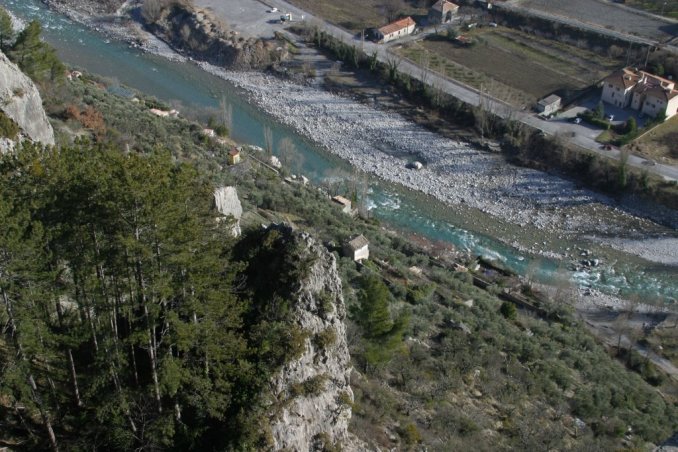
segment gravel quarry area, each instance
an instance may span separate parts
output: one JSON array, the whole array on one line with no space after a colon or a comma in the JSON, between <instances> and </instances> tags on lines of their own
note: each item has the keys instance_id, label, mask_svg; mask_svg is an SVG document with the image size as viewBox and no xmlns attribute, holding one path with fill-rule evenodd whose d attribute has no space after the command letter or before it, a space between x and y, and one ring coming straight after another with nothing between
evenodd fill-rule
<instances>
[{"instance_id":1,"label":"gravel quarry area","mask_svg":"<svg viewBox=\"0 0 678 452\"><path fill-rule=\"evenodd\" d=\"M664 233L676 238L673 231L660 227L648 220L639 218L613 206L613 201L604 195L576 187L574 183L549 174L507 164L502 157L475 149L468 143L447 139L408 121L399 115L381 110L313 87L293 83L266 74L229 72L202 63L203 68L230 81L243 90L251 102L330 152L348 161L359 169L384 179L424 193L452 205L463 204L519 226L531 225L540 229L547 229L562 235L581 235L626 238L627 234ZM629 251L652 261L654 247L644 248L641 241L634 241ZM407 168L415 160L425 165L419 170ZM676 256L661 256L660 262L676 262ZM626 250L621 241L614 248Z\"/></svg>"}]
</instances>

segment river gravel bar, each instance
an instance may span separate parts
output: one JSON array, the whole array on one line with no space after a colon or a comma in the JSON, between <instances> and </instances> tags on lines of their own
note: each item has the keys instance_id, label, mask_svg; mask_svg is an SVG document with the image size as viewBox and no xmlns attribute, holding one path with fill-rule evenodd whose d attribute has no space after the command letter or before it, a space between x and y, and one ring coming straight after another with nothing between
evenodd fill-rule
<instances>
[{"instance_id":1,"label":"river gravel bar","mask_svg":"<svg viewBox=\"0 0 678 452\"><path fill-rule=\"evenodd\" d=\"M572 182L544 172L509 165L501 156L476 149L468 143L445 138L405 119L398 114L373 108L357 101L313 87L294 83L266 74L254 72L230 72L201 62L204 69L229 81L243 90L249 101L309 139L363 171L434 197L450 205L463 204L518 226L529 225L561 234L585 234L592 237L623 238L629 233L659 232L675 238L675 230L665 229L614 206L614 201L606 196L578 187ZM615 242L616 247L654 261L652 247L647 249L635 242L626 250L622 242ZM424 167L419 170L407 168L414 161L424 162ZM660 261L674 261L663 256Z\"/></svg>"}]
</instances>

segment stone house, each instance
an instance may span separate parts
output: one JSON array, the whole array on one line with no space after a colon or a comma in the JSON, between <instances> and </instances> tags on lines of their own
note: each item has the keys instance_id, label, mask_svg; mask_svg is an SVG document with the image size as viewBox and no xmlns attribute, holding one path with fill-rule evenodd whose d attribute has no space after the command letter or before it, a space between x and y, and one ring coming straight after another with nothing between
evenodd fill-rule
<instances>
[{"instance_id":1,"label":"stone house","mask_svg":"<svg viewBox=\"0 0 678 452\"><path fill-rule=\"evenodd\" d=\"M352 205L351 201L346 198L342 196L333 196L332 201L342 206L342 212L349 214L353 213L352 212Z\"/></svg>"},{"instance_id":2,"label":"stone house","mask_svg":"<svg viewBox=\"0 0 678 452\"><path fill-rule=\"evenodd\" d=\"M406 18L395 21L380 28L375 32L379 42L385 43L390 41L396 39L412 34L416 26L416 24L412 18L408 16Z\"/></svg>"},{"instance_id":3,"label":"stone house","mask_svg":"<svg viewBox=\"0 0 678 452\"><path fill-rule=\"evenodd\" d=\"M241 154L239 150L235 148L232 148L228 153L228 157L227 159L228 165L235 165L241 162Z\"/></svg>"},{"instance_id":4,"label":"stone house","mask_svg":"<svg viewBox=\"0 0 678 452\"><path fill-rule=\"evenodd\" d=\"M345 243L343 247L343 254L347 257L349 257L355 261L360 261L369 258L369 243L365 236L361 234Z\"/></svg>"},{"instance_id":5,"label":"stone house","mask_svg":"<svg viewBox=\"0 0 678 452\"><path fill-rule=\"evenodd\" d=\"M428 24L445 24L451 22L458 12L459 6L447 0L439 0L430 7L428 14Z\"/></svg>"},{"instance_id":6,"label":"stone house","mask_svg":"<svg viewBox=\"0 0 678 452\"><path fill-rule=\"evenodd\" d=\"M653 117L663 113L667 119L675 115L678 111L678 91L675 86L675 82L634 68L626 67L612 74L604 79L601 99L602 101L620 108L630 108L648 116Z\"/></svg>"}]
</instances>

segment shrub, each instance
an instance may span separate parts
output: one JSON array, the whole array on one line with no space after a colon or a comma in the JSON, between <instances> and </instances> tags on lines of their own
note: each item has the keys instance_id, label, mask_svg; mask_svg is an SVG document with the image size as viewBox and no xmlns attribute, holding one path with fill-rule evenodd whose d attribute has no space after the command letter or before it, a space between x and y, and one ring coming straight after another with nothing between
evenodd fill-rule
<instances>
[{"instance_id":1,"label":"shrub","mask_svg":"<svg viewBox=\"0 0 678 452\"><path fill-rule=\"evenodd\" d=\"M431 297L435 290L435 284L424 284L408 288L407 295L407 301L413 304L419 304L423 302L428 301Z\"/></svg>"},{"instance_id":2,"label":"shrub","mask_svg":"<svg viewBox=\"0 0 678 452\"><path fill-rule=\"evenodd\" d=\"M293 396L296 397L296 396L311 397L317 396L324 390L326 381L328 380L328 376L325 374L321 374L310 378L300 383L293 384L290 389Z\"/></svg>"},{"instance_id":3,"label":"shrub","mask_svg":"<svg viewBox=\"0 0 678 452\"><path fill-rule=\"evenodd\" d=\"M323 350L330 346L335 344L337 339L336 330L330 326L321 331L314 336L313 341L316 346L320 349Z\"/></svg>"},{"instance_id":4,"label":"shrub","mask_svg":"<svg viewBox=\"0 0 678 452\"><path fill-rule=\"evenodd\" d=\"M398 428L398 433L407 445L412 445L420 443L422 440L422 436L418 429L414 423L410 423L403 428Z\"/></svg>"},{"instance_id":5,"label":"shrub","mask_svg":"<svg viewBox=\"0 0 678 452\"><path fill-rule=\"evenodd\" d=\"M7 116L0 110L0 137L5 137L11 139L15 139L20 130L18 126L12 119Z\"/></svg>"},{"instance_id":6,"label":"shrub","mask_svg":"<svg viewBox=\"0 0 678 452\"><path fill-rule=\"evenodd\" d=\"M515 320L517 317L517 309L516 307L513 303L506 301L504 302L503 302L500 308L500 312L503 316L505 318L509 320Z\"/></svg>"}]
</instances>

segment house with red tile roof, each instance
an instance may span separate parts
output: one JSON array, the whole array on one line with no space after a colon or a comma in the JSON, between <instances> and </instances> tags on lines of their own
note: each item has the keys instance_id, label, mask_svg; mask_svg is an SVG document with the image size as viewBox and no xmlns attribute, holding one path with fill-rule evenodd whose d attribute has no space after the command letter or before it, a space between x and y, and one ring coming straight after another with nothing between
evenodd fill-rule
<instances>
[{"instance_id":1,"label":"house with red tile roof","mask_svg":"<svg viewBox=\"0 0 678 452\"><path fill-rule=\"evenodd\" d=\"M631 108L649 116L654 117L663 113L667 119L678 113L678 93L675 82L635 68L627 67L616 72L604 79L601 100L617 107L624 108Z\"/></svg>"},{"instance_id":2,"label":"house with red tile roof","mask_svg":"<svg viewBox=\"0 0 678 452\"><path fill-rule=\"evenodd\" d=\"M410 16L390 23L382 27L377 30L377 36L379 41L384 43L412 34L416 26L415 22Z\"/></svg>"}]
</instances>

